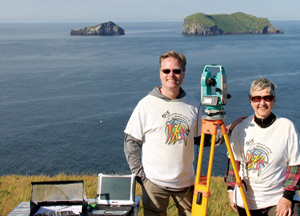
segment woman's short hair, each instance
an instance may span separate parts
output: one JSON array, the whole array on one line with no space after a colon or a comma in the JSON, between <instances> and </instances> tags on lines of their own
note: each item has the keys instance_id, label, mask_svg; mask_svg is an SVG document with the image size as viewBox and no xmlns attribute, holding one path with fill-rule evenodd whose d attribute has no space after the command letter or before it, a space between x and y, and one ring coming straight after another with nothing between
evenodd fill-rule
<instances>
[{"instance_id":1,"label":"woman's short hair","mask_svg":"<svg viewBox=\"0 0 300 216\"><path fill-rule=\"evenodd\" d=\"M169 51L165 53L160 56L159 61L160 67L161 65L162 60L167 59L165 58L173 57L179 60L180 63L183 71L187 70L186 69L186 57L182 54L175 51Z\"/></svg>"},{"instance_id":2,"label":"woman's short hair","mask_svg":"<svg viewBox=\"0 0 300 216\"><path fill-rule=\"evenodd\" d=\"M252 97L254 91L258 91L262 90L267 89L268 92L275 97L276 96L275 93L275 86L272 82L265 78L262 78L258 79L252 82L250 89L249 96L250 97Z\"/></svg>"}]
</instances>

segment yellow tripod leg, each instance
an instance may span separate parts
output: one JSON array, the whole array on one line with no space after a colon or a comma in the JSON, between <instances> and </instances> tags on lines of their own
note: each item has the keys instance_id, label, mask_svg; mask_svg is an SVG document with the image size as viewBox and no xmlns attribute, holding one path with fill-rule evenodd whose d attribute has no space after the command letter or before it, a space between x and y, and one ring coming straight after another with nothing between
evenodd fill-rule
<instances>
[{"instance_id":1,"label":"yellow tripod leg","mask_svg":"<svg viewBox=\"0 0 300 216\"><path fill-rule=\"evenodd\" d=\"M218 125L220 125L222 132L230 158L233 168L237 184L240 190L245 208L247 216L251 216L250 212L244 191L242 187L242 183L239 177L233 153L231 147L228 135L227 134L227 130L223 120L208 120L202 119L202 129L200 145L200 149L198 159L196 176L192 207L191 214L193 216L206 216L209 194L210 185L212 170L214 154L216 137ZM203 154L204 148L205 134L212 134L211 147L209 158L207 174L206 176L201 176L201 170Z\"/></svg>"},{"instance_id":2,"label":"yellow tripod leg","mask_svg":"<svg viewBox=\"0 0 300 216\"><path fill-rule=\"evenodd\" d=\"M208 164L207 175L205 176L201 176L201 170L203 154L204 147L205 133L202 133L201 135L200 150L198 160L196 177L195 184L193 199L191 216L197 216L201 215L205 216L207 211L208 202L210 185L211 181L211 177L213 164L214 153L215 147L215 143L216 135L214 134L212 135L211 146Z\"/></svg>"},{"instance_id":3,"label":"yellow tripod leg","mask_svg":"<svg viewBox=\"0 0 300 216\"><path fill-rule=\"evenodd\" d=\"M233 153L231 147L228 135L223 133L223 134L225 141L226 145L230 158L231 163L233 167L234 172L236 180L236 183L239 188L243 201L244 205L247 215L247 216L251 216L249 208L245 194L244 189L243 189L241 180L239 176L237 167L235 161Z\"/></svg>"}]
</instances>

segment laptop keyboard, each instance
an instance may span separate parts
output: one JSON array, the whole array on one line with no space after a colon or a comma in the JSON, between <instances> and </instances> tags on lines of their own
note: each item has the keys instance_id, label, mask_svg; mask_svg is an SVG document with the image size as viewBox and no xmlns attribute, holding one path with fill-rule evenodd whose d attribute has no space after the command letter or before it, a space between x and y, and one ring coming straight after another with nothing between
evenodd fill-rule
<instances>
[{"instance_id":1,"label":"laptop keyboard","mask_svg":"<svg viewBox=\"0 0 300 216\"><path fill-rule=\"evenodd\" d=\"M120 206L112 206L100 205L96 205L94 209L94 210L98 210L113 211L131 211L133 208L133 206L122 205Z\"/></svg>"}]
</instances>

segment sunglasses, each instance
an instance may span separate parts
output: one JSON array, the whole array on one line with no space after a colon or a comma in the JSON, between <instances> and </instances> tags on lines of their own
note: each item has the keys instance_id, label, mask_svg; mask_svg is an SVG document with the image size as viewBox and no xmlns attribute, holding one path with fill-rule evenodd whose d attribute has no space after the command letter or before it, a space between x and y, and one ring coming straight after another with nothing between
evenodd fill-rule
<instances>
[{"instance_id":1,"label":"sunglasses","mask_svg":"<svg viewBox=\"0 0 300 216\"><path fill-rule=\"evenodd\" d=\"M272 102L274 98L274 96L272 95L269 95L265 96L261 97L263 96L255 96L251 97L251 101L254 102L261 102L262 99L267 102Z\"/></svg>"},{"instance_id":2,"label":"sunglasses","mask_svg":"<svg viewBox=\"0 0 300 216\"><path fill-rule=\"evenodd\" d=\"M173 72L175 74L179 74L183 71L180 69L169 70L171 69L164 69L161 71L165 74L169 74L172 70Z\"/></svg>"}]
</instances>

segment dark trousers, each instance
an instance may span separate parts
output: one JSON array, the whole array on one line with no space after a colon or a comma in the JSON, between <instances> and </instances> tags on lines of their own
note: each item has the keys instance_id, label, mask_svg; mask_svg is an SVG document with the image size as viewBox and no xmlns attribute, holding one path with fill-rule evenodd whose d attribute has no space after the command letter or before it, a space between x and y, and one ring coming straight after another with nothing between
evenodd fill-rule
<instances>
[{"instance_id":1,"label":"dark trousers","mask_svg":"<svg viewBox=\"0 0 300 216\"><path fill-rule=\"evenodd\" d=\"M273 207L264 208L266 209L250 210L250 212L251 216L276 216L276 207L278 206L271 206ZM292 216L300 216L300 202L298 201L294 201L292 205ZM239 216L247 216L245 209L238 206L237 207L237 208Z\"/></svg>"}]
</instances>

